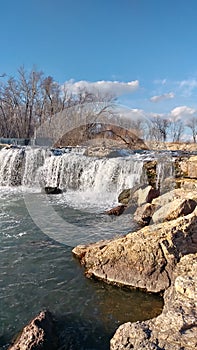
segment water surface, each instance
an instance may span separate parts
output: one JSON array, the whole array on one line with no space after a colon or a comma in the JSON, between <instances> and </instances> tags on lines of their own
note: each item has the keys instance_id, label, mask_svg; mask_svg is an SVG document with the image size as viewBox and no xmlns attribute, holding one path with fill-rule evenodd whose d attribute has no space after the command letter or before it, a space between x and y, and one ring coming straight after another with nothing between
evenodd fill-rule
<instances>
[{"instance_id":1,"label":"water surface","mask_svg":"<svg viewBox=\"0 0 197 350\"><path fill-rule=\"evenodd\" d=\"M130 291L107 285L101 282L86 279L83 274L83 269L72 255L71 251L76 242L76 236L80 244L104 238L108 238L128 232L132 227L131 218L126 215L116 219L107 216L103 214L104 207L99 209L96 205L90 210L86 200L83 205L83 211L80 203L76 203L71 208L69 195L66 202L65 195L49 196L47 204L64 222L64 236L61 228L58 233L58 225L54 226L57 232L50 232L51 219L49 215L44 222L48 224L48 236L35 223L27 209L24 192L18 188L1 188L0 201L0 253L1 257L0 272L0 349L5 349L13 336L32 318L44 308L49 309L56 317L60 334L61 343L58 349L94 350L109 349L109 340L119 325L124 322L142 320L154 317L161 312L162 300L156 296L137 291ZM32 192L30 198L35 198L39 210L39 201L47 199L42 194ZM72 233L69 228L67 233L66 228L71 223L75 229ZM73 244L68 245L67 242L73 242Z\"/></svg>"}]
</instances>

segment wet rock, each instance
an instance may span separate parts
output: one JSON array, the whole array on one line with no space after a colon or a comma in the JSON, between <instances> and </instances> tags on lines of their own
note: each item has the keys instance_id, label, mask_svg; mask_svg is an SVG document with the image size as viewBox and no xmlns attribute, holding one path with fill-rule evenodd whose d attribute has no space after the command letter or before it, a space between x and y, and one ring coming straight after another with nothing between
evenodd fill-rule
<instances>
[{"instance_id":1,"label":"wet rock","mask_svg":"<svg viewBox=\"0 0 197 350\"><path fill-rule=\"evenodd\" d=\"M186 157L178 157L175 161L175 176L179 178L184 177L182 178L186 178L197 179L197 156L189 156L189 155Z\"/></svg>"},{"instance_id":2,"label":"wet rock","mask_svg":"<svg viewBox=\"0 0 197 350\"><path fill-rule=\"evenodd\" d=\"M157 178L157 161L153 160L154 161L148 161L144 163L143 167L145 171L147 177L148 183L151 187L156 188Z\"/></svg>"},{"instance_id":3,"label":"wet rock","mask_svg":"<svg viewBox=\"0 0 197 350\"><path fill-rule=\"evenodd\" d=\"M177 219L178 217L187 215L193 212L197 204L197 201L196 201L192 199L183 199L179 198L166 204L157 210L155 212L152 217L153 222L155 223L167 221Z\"/></svg>"},{"instance_id":4,"label":"wet rock","mask_svg":"<svg viewBox=\"0 0 197 350\"><path fill-rule=\"evenodd\" d=\"M125 189L119 194L118 198L118 202L123 204L126 205L128 204L130 199L131 199L132 191L133 193L132 189Z\"/></svg>"},{"instance_id":5,"label":"wet rock","mask_svg":"<svg viewBox=\"0 0 197 350\"><path fill-rule=\"evenodd\" d=\"M99 146L91 146L87 147L87 148L84 154L87 156L92 157L104 157L108 156L111 152L111 149L108 147L100 145L101 146L97 145Z\"/></svg>"},{"instance_id":6,"label":"wet rock","mask_svg":"<svg viewBox=\"0 0 197 350\"><path fill-rule=\"evenodd\" d=\"M8 149L11 148L11 145L9 144L4 143L6 144L2 143L0 143L0 150L4 148Z\"/></svg>"},{"instance_id":7,"label":"wet rock","mask_svg":"<svg viewBox=\"0 0 197 350\"><path fill-rule=\"evenodd\" d=\"M126 205L132 206L133 205L137 205L139 206L145 203L151 203L153 199L158 197L160 193L158 189L153 188L152 186L148 185L149 186L139 187L141 186L136 186L131 189L126 189L121 192L118 197L118 201L123 204Z\"/></svg>"},{"instance_id":8,"label":"wet rock","mask_svg":"<svg viewBox=\"0 0 197 350\"><path fill-rule=\"evenodd\" d=\"M117 206L109 210L105 211L105 214L109 215L113 215L117 216L121 215L124 211L126 207L125 205L121 205Z\"/></svg>"},{"instance_id":9,"label":"wet rock","mask_svg":"<svg viewBox=\"0 0 197 350\"><path fill-rule=\"evenodd\" d=\"M153 199L158 197L159 195L159 190L155 189L151 186L147 186L143 187L136 186L135 190L134 188L126 191L126 195L130 190L130 197L126 197L125 203L128 203L126 208L125 209L125 214L133 214L135 213L140 216L144 210L145 207L150 209L150 206L145 206L146 203L151 203ZM123 196L124 194L124 190L122 194ZM146 215L147 214L145 214L144 219ZM140 208L142 209L137 209Z\"/></svg>"},{"instance_id":10,"label":"wet rock","mask_svg":"<svg viewBox=\"0 0 197 350\"><path fill-rule=\"evenodd\" d=\"M93 277L104 280L108 283L123 285L144 289L150 292L159 292L163 291L171 285L171 277L175 267L178 262L183 255L196 252L197 246L197 208L193 213L175 220L160 224L147 226L136 232L130 233L123 237L106 242L102 242L81 247L74 248L73 253L80 259L81 263L85 268L87 277Z\"/></svg>"},{"instance_id":11,"label":"wet rock","mask_svg":"<svg viewBox=\"0 0 197 350\"><path fill-rule=\"evenodd\" d=\"M28 325L24 327L22 331L13 343L7 350L36 350L40 349L47 350L55 350L57 347L55 329L53 318L49 311L41 311Z\"/></svg>"},{"instance_id":12,"label":"wet rock","mask_svg":"<svg viewBox=\"0 0 197 350\"><path fill-rule=\"evenodd\" d=\"M139 206L145 203L151 203L153 199L158 197L159 195L159 190L154 189L151 185L147 186L148 187L138 189L138 192L137 190L136 194L138 198L138 206Z\"/></svg>"},{"instance_id":13,"label":"wet rock","mask_svg":"<svg viewBox=\"0 0 197 350\"><path fill-rule=\"evenodd\" d=\"M164 295L164 307L161 315L154 319L143 322L139 322L132 323L128 322L120 326L111 340L110 345L110 350L122 350L127 349L140 350L144 349L169 350L193 350L197 348L197 311L196 307L197 297L197 254L190 254L181 258L180 262L177 265L172 277L172 284L167 290Z\"/></svg>"},{"instance_id":14,"label":"wet rock","mask_svg":"<svg viewBox=\"0 0 197 350\"><path fill-rule=\"evenodd\" d=\"M133 219L138 223L143 226L148 225L150 222L154 212L155 212L156 206L154 204L148 203L146 203L139 207L138 207L134 214Z\"/></svg>"},{"instance_id":15,"label":"wet rock","mask_svg":"<svg viewBox=\"0 0 197 350\"><path fill-rule=\"evenodd\" d=\"M151 188L147 195L146 200L147 203L152 203L152 200L158 197L159 197L160 193L160 190L159 189Z\"/></svg>"},{"instance_id":16,"label":"wet rock","mask_svg":"<svg viewBox=\"0 0 197 350\"><path fill-rule=\"evenodd\" d=\"M60 188L56 187L45 187L45 190L46 194L58 194L62 193L62 190Z\"/></svg>"}]
</instances>

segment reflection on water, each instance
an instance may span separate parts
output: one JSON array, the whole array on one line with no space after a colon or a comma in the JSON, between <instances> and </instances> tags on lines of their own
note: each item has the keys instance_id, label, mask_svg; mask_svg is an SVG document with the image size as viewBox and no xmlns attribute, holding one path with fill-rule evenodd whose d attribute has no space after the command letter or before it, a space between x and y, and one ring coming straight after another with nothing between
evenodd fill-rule
<instances>
[{"instance_id":1,"label":"reflection on water","mask_svg":"<svg viewBox=\"0 0 197 350\"><path fill-rule=\"evenodd\" d=\"M61 342L58 349L92 350L109 349L109 340L116 329L122 322L142 320L154 317L161 312L162 302L160 297L143 293L138 291L128 291L85 278L82 269L77 260L72 257L71 247L60 243L47 236L36 226L26 210L23 198L20 193L1 193L0 200L0 255L1 260L0 269L0 347L4 350L11 339L21 328L43 308L47 308L56 316ZM111 218L105 217L102 223L98 212L92 213L86 211L75 210L53 200L54 209L64 217L64 212L71 222L78 222L77 228L82 240L84 232L93 224L98 229L102 226L102 237L108 236L108 229ZM120 234L114 220L114 227L110 224L110 235ZM92 241L97 240L96 231ZM51 218L47 217L49 227Z\"/></svg>"}]
</instances>

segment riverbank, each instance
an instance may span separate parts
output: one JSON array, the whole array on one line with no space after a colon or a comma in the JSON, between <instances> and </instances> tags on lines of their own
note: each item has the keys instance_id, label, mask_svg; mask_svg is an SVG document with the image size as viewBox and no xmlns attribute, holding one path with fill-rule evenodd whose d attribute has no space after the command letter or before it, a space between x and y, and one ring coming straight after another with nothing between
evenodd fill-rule
<instances>
[{"instance_id":1,"label":"riverbank","mask_svg":"<svg viewBox=\"0 0 197 350\"><path fill-rule=\"evenodd\" d=\"M119 238L75 247L72 252L80 261L81 265L85 267L85 275L89 278L96 278L110 284L132 288L137 288L156 293L164 293L164 306L161 316L145 322L127 323L119 327L111 341L110 350L132 349L137 350L143 349L172 350L194 350L197 346L197 314L196 310L197 298L197 206L197 196L196 192L197 182L197 157L178 158L175 164L176 176L173 180L175 189L151 200L153 208L150 220L150 225ZM134 195L134 201L136 202L135 194L130 191L130 196ZM146 204L142 201L141 207ZM132 201L131 196L127 202Z\"/></svg>"},{"instance_id":2,"label":"riverbank","mask_svg":"<svg viewBox=\"0 0 197 350\"><path fill-rule=\"evenodd\" d=\"M143 336L147 334L155 334L152 338L149 335L146 339L145 348L149 349L149 345L154 349L172 349L171 343L167 344L159 334L159 327L163 326L163 331L164 337L168 337L168 331L167 326L171 321L171 316L177 330L173 329L172 333L176 334L177 342L175 345L180 347L187 342L192 350L193 343L189 342L188 333L191 338L195 335L195 324L190 316L195 314L195 308L193 311L193 306L196 301L195 293L192 292L193 289L187 286L186 282L190 283L195 288L196 282L187 265L191 264L193 271L195 271L195 262L196 256L190 260L185 259L182 263L182 258L195 255L196 249L196 209L194 209L196 201L196 156L182 156L170 159L170 165L169 169L174 169L169 178L162 177L162 173L166 168L167 162L163 170L163 163L168 161L168 157L159 157L159 162L155 159L149 158L145 160L146 152L141 159L141 154L132 155L129 159L116 158L110 159L111 158L96 159L92 157L87 158L83 155L70 154L61 156L55 156L51 153L50 157L43 158L43 162L37 164L36 159L41 150L27 150L24 157L20 157L20 150L12 151L7 150L9 157L6 167L4 162L2 163L5 170L2 174L7 182L8 177L7 174L10 174L10 184L14 183L12 177L16 180L14 171L6 172L6 169L15 169L15 162L21 161L21 177L17 184L23 183L32 184L33 174L31 173L32 167L26 168L29 159L31 165L35 159L35 168L45 164L46 173L42 172L46 179L61 180L62 188L66 188L66 191L56 196L61 196L61 210L61 214L66 221L73 216L73 223L76 228L76 236L71 237L70 234L73 234L73 229L66 238L66 226L61 236L59 230L59 226L50 234L48 227L49 225L47 221L47 233L53 240L47 240L45 244L42 243L46 238L34 228L29 221L29 228L20 228L16 234L16 224L12 230L9 226L9 238L12 234L16 246L15 255L9 253L4 264L6 273L7 262L13 257L13 272L12 276L18 276L19 280L14 290L8 278L9 276L5 273L5 299L7 303L9 294L6 289L9 284L11 291L15 297L15 289L19 288L18 290L21 300L24 300L23 292L27 290L27 281L31 291L26 299L26 305L25 309L33 313L27 317L24 309L25 318L20 316L19 312L17 316L19 321L24 323L32 317L44 306L50 305L49 310L56 313L56 308L58 308L58 313L62 315L62 303L65 303L64 309L64 313L72 313L72 309L70 301L66 302L64 299L70 297L67 293L68 289L67 283L70 282L70 271L72 271L73 276L71 280L74 281L76 277L76 267L79 275L82 271L80 267L74 258L71 265L70 258L72 258L71 249L66 253L68 260L65 260L65 253L63 246L58 244L54 247L54 240L58 240L60 236L64 238L64 242L68 239L70 243L74 241L76 245L86 243L87 246L77 246L74 250L74 254L78 255L81 262L85 267L87 277L92 277L92 281L81 278L80 283L90 284L90 290L86 288L82 291L78 280L72 288L70 288L74 307L76 311L76 334L71 336L67 330L64 340L66 344L70 344L65 338L72 338L71 342L73 345L73 341L80 332L81 326L84 330L84 318L87 322L84 338L93 332L89 328L90 323L88 319L101 307L99 314L102 320L102 328L95 331L93 337L95 342L95 334L97 334L99 340L102 335L103 339L95 349L101 349L100 344L104 344L107 350L109 343L109 333L105 334L103 324L109 329L114 317L114 313L117 313L117 318L120 322L114 327L113 332L117 329L115 340L111 342L112 349L125 349L134 346L134 349L139 349L139 343L134 343L138 339L142 339L143 344ZM121 188L124 182L126 198L123 199L125 204L123 204L126 208L123 214L119 217L115 219L113 217L105 215L103 210L102 214L97 212L94 219L94 214L88 215L88 221L84 221L84 206L82 216L78 219L78 211L74 210L71 214L70 208L66 213L65 208L62 204L69 194L68 186L74 182L68 182L68 175L72 179L79 180L75 182L75 191L71 192L72 201L76 193L76 189L79 188L76 204L81 203L82 197L78 196L84 188L86 189L90 184L90 170L94 169L91 176L93 181L91 184L91 196L98 201L98 194L102 195L102 199L107 192L108 198L114 189L118 198L117 188ZM145 204L155 209L151 211L149 225L139 230L133 231L122 237L123 232L127 233L130 230L123 231L124 222L132 221L133 217L131 213L127 212L128 204L134 204L135 208L142 209ZM144 313L143 309L143 299L151 295L149 292L164 295L165 304L163 312L167 318L163 321L161 317L157 323L154 318L162 311L162 306L157 314L141 317ZM133 300L137 310L134 309L134 305L131 306L132 293L127 292L127 297L120 305L119 301L122 288L112 288L108 283L127 287L127 289L139 290L137 289L148 290L147 294L143 293L142 299L137 302L137 292ZM100 289L99 293L103 293L104 286L109 289L104 296L105 302L98 305L97 302L98 292L97 288L95 293L96 297L92 300L92 289L96 284ZM107 231L103 237L98 238L98 235L105 225L110 232L112 224L119 222L119 231L117 231L110 237ZM180 299L180 303L176 304L177 297L175 292L169 293L176 299L170 299L165 296L174 285L179 294L184 294L184 298ZM145 187L140 185L134 186L136 179L138 183L147 176L149 186ZM90 240L87 236L87 231L91 224L91 242L96 240L102 239L102 241L94 244L87 244ZM90 303L93 307L95 311L90 311L90 315L86 315L88 290ZM17 198L15 198L12 207L12 211L16 209L16 214L19 207L21 211L21 202L18 203ZM30 301L32 294L32 281L38 281L33 284L36 298L35 304ZM78 311L84 306L83 319L81 325L78 319ZM162 195L157 194L156 198L149 191L158 187ZM128 313L128 308L131 308L129 316L129 319L120 318L120 309L122 314ZM177 327L176 322L177 316L174 312L178 310L181 314L181 320ZM81 349L83 340L78 336L76 349ZM131 321L134 340L130 334L130 326L127 328L128 321ZM80 237L80 243L76 242L76 238L84 226L84 230ZM43 260L43 266L42 279L38 280L42 266L39 262ZM26 226L27 224L27 218L24 210L22 217ZM187 310L182 307L182 301L188 305L191 303L191 308L188 306ZM5 245L6 253L7 251L6 234L2 241ZM29 249L29 242L35 241L38 234L38 242L31 244L31 249ZM40 207L42 194L36 196ZM175 309L170 309L166 302L169 300L169 305L175 304ZM134 322L137 320L143 320L154 317L152 321L148 321ZM96 312L96 316L92 323L95 325L96 321L99 317ZM65 170L69 169L73 171L65 176ZM21 278L24 279L23 284L23 291L21 291ZM102 279L105 283L96 282L95 279ZM93 188L100 190L93 195ZM24 272L26 266L29 266L30 271ZM65 272L68 269L68 282L67 282ZM126 325L118 328L119 325L127 321ZM10 198L5 204L11 206ZM62 161L66 162L63 172ZM161 222L161 212L168 215L164 215ZM191 300L183 299L191 295ZM151 308L151 303L147 300L147 305ZM97 219L96 224L92 230L92 225ZM94 344L93 340L90 347L94 349ZM57 250L54 260L54 248ZM51 290L52 279L55 282ZM18 307L20 311L20 302L14 308ZM132 314L136 314L136 318L132 319ZM184 332L184 341L180 340L182 336ZM54 177L53 169L56 169L55 178ZM51 259L49 264L49 253L51 253ZM5 315L9 307L9 305L4 311ZM39 265L36 270L35 261ZM17 274L13 273L16 266ZM62 261L59 261L61 251ZM73 326L68 325L68 331ZM29 172L22 172L29 168ZM54 208L60 209L56 204ZM78 171L79 176L76 176L76 171ZM13 220L18 220L18 215ZM112 296L117 292L117 297ZM84 301L81 300L83 294L84 296ZM129 188L130 182L133 187ZM24 231L23 237L20 233ZM53 274L51 277L51 266ZM86 170L89 170L86 177ZM58 275L57 266L60 272ZM59 197L54 197L57 201ZM116 239L111 239L116 235ZM186 274L181 274L184 270ZM61 286L57 290L57 285ZM64 285L65 290L61 290ZM105 317L106 309L108 313ZM79 221L80 225L75 224ZM20 253L25 259L21 258ZM27 259L30 259L27 265ZM145 220L146 226L148 221ZM55 299L56 305L53 304ZM15 158L15 154L19 156ZM117 233L121 236L117 237ZM33 273L31 270L33 265ZM18 295L16 299L18 303ZM87 344L85 340L83 344ZM28 177L28 182L25 181ZM55 186L58 183L54 182ZM6 277L8 282L6 284ZM111 168L110 174L109 167ZM145 311L147 306L144 307ZM34 251L32 247L35 247ZM188 212L189 207L190 213ZM31 280L29 281L31 275Z\"/></svg>"}]
</instances>

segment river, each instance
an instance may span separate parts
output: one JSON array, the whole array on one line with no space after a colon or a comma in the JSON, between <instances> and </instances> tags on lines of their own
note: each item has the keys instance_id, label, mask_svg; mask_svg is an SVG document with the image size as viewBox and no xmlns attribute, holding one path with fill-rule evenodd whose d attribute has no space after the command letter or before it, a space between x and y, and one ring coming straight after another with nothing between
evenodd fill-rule
<instances>
[{"instance_id":1,"label":"river","mask_svg":"<svg viewBox=\"0 0 197 350\"><path fill-rule=\"evenodd\" d=\"M114 218L104 214L105 210L117 204L118 193L124 188L140 184L143 178L142 169L144 160L148 155L138 153L116 157L102 159L87 157L81 153L72 152L57 156L43 149L33 149L28 148L21 154L21 150L0 150L0 251L1 257L0 272L0 349L7 349L8 345L11 340L24 325L43 309L48 309L54 314L57 321L60 337L60 344L58 349L95 350L109 350L109 341L117 328L123 322L149 319L161 313L163 303L161 297L139 291L115 287L93 280L84 277L83 270L76 259L72 255L72 249L75 245L110 238L124 234L134 229L134 224L130 215L124 215ZM51 186L57 185L63 189L63 193L56 195L45 195L41 188L46 185Z\"/></svg>"}]
</instances>

